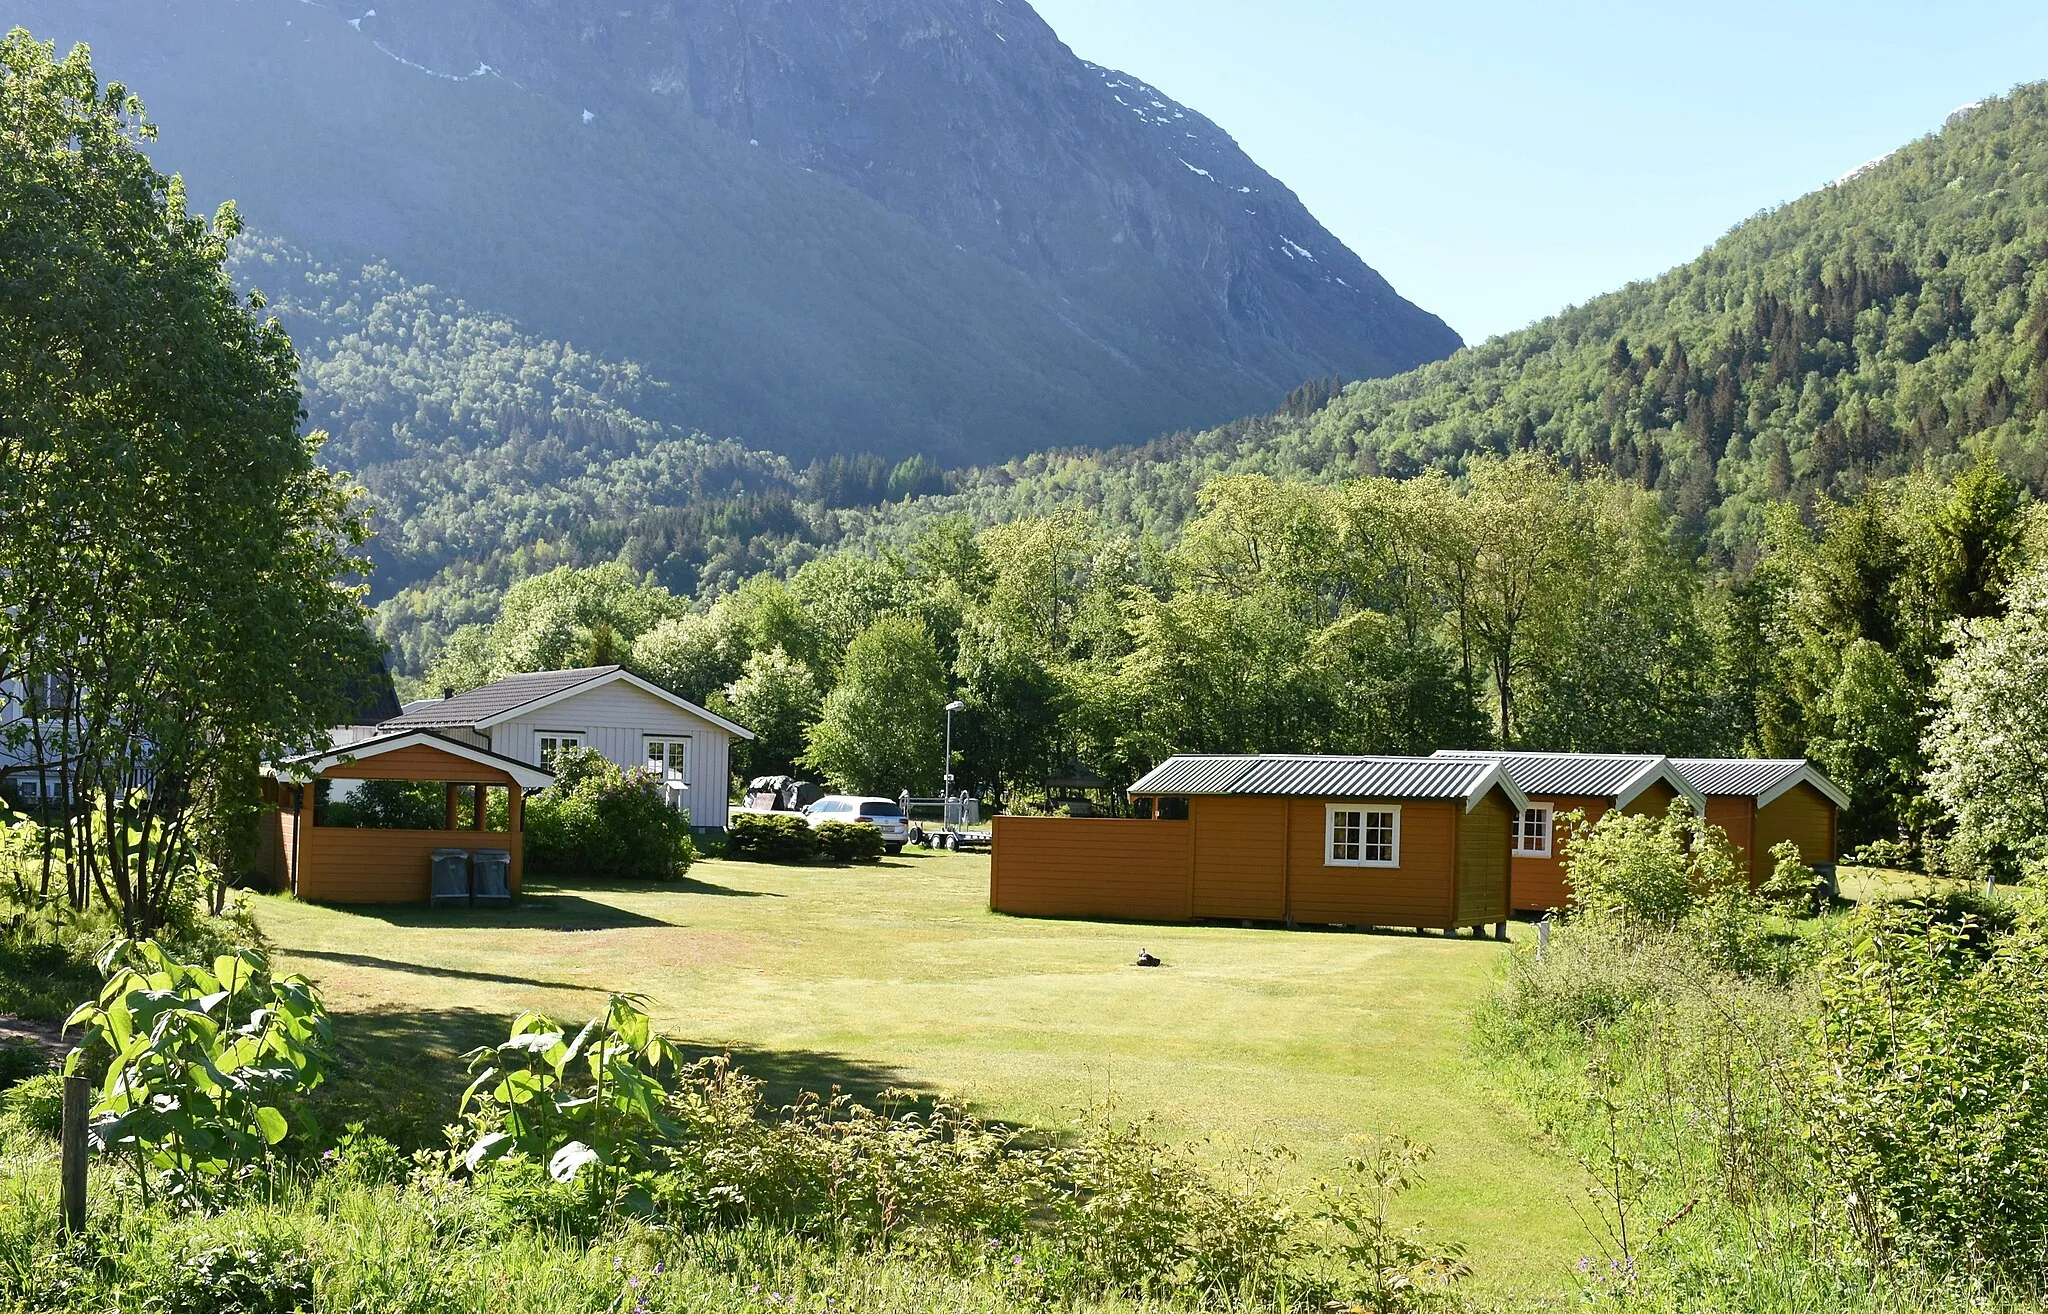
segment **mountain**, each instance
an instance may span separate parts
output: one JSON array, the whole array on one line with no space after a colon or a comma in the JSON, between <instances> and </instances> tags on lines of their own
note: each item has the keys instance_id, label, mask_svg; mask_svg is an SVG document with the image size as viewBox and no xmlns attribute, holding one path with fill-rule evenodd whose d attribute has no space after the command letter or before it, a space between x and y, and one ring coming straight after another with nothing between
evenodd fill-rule
<instances>
[{"instance_id":1,"label":"mountain","mask_svg":"<svg viewBox=\"0 0 2048 1314\"><path fill-rule=\"evenodd\" d=\"M2048 496L2048 83L1988 101L1860 172L1740 225L1692 262L1414 371L1331 391L1304 387L1277 411L1109 450L1065 446L947 474L945 492L830 506L806 480L789 483L795 514L750 495L682 514L616 499L618 513L588 520L532 565L620 560L679 591L727 587L749 569L784 569L821 551L902 546L935 516L959 514L983 525L1080 510L1115 528L1173 538L1212 476L1252 472L1310 481L1462 470L1474 456L1539 446L1582 471L1604 466L1649 486L1709 556L1739 564L1754 548L1764 506L1774 500L1848 499L1868 480L1922 467L1951 468L1986 446L2038 496ZM488 614L499 591L529 564L512 543L459 562L384 603L383 632L414 662L457 622Z\"/></svg>"},{"instance_id":2,"label":"mountain","mask_svg":"<svg viewBox=\"0 0 2048 1314\"><path fill-rule=\"evenodd\" d=\"M0 13L46 40L91 42L100 71L140 92L163 131L158 163L185 176L196 204L235 198L251 227L336 270L379 264L541 339L640 367L654 383L647 419L805 458L832 451L925 452L952 465L1000 458L1056 443L1113 444L1266 408L1306 377L1383 375L1447 355L1461 344L1444 324L1401 298L1213 123L1133 78L1078 60L1023 0L672 0L631 6L587 0L361 0L7 0Z\"/></svg>"}]
</instances>

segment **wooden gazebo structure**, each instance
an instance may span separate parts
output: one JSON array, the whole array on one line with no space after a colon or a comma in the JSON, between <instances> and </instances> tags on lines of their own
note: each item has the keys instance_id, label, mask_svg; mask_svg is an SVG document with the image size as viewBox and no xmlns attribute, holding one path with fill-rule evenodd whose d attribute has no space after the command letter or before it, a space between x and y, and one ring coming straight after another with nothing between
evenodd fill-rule
<instances>
[{"instance_id":1,"label":"wooden gazebo structure","mask_svg":"<svg viewBox=\"0 0 2048 1314\"><path fill-rule=\"evenodd\" d=\"M553 776L539 768L427 731L408 731L296 757L266 767L265 795L275 806L263 833L259 862L278 886L311 901L353 904L428 903L432 889L431 864L436 850L509 853L509 885L516 896L523 873L523 815L525 794L553 783ZM321 798L323 782L390 781L442 785L442 826L437 829L331 825ZM502 830L494 830L488 790L506 790Z\"/></svg>"}]
</instances>

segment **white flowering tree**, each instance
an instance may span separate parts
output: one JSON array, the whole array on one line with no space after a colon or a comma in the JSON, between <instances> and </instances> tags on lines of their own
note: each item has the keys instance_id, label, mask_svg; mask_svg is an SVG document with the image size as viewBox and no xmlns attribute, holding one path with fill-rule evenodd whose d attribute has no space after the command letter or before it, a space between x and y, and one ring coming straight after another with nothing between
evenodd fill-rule
<instances>
[{"instance_id":1,"label":"white flowering tree","mask_svg":"<svg viewBox=\"0 0 2048 1314\"><path fill-rule=\"evenodd\" d=\"M1941 666L1936 685L1937 712L1926 739L1930 793L1944 804L1958 825L1957 839L1965 853L1981 857L2002 846L2021 858L2048 857L2048 568L2031 573L2012 588L2004 618L1958 622L1953 632L1956 653Z\"/></svg>"}]
</instances>

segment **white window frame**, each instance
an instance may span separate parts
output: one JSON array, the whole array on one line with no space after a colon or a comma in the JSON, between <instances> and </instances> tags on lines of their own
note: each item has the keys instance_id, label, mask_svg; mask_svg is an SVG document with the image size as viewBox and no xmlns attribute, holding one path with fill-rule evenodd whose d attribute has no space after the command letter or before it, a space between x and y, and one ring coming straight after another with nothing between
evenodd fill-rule
<instances>
[{"instance_id":1,"label":"white window frame","mask_svg":"<svg viewBox=\"0 0 2048 1314\"><path fill-rule=\"evenodd\" d=\"M1555 811L1552 804L1532 802L1528 808L1517 814L1515 825L1515 837L1514 856L1548 858L1552 855L1554 839ZM1526 822L1528 814L1539 812L1543 815L1543 842L1540 848L1525 847L1527 837Z\"/></svg>"},{"instance_id":2,"label":"white window frame","mask_svg":"<svg viewBox=\"0 0 2048 1314\"><path fill-rule=\"evenodd\" d=\"M550 753L566 748L585 748L585 736L579 732L542 731L536 734L536 764L544 769L551 769ZM550 743L555 744L552 750L545 746Z\"/></svg>"},{"instance_id":3,"label":"white window frame","mask_svg":"<svg viewBox=\"0 0 2048 1314\"><path fill-rule=\"evenodd\" d=\"M1399 868L1401 864L1401 806L1397 804L1344 804L1326 804L1324 860L1326 866L1389 869ZM1391 821L1390 860L1374 860L1366 857L1367 817L1375 814L1389 817ZM1339 858L1336 853L1338 816L1357 814L1359 858Z\"/></svg>"},{"instance_id":4,"label":"white window frame","mask_svg":"<svg viewBox=\"0 0 2048 1314\"><path fill-rule=\"evenodd\" d=\"M652 753L653 746L658 744L663 747L663 778L666 783L688 789L692 784L691 760L694 746L694 735L665 735L645 734L643 738L642 766L651 768L654 760ZM678 746L682 751L682 766L679 771L675 765L675 751Z\"/></svg>"}]
</instances>

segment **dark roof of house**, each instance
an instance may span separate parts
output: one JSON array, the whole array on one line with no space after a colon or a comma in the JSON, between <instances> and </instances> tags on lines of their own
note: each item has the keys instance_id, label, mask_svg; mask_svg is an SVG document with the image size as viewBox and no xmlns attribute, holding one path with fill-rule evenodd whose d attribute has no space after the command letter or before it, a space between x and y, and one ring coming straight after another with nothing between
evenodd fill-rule
<instances>
[{"instance_id":1,"label":"dark roof of house","mask_svg":"<svg viewBox=\"0 0 2048 1314\"><path fill-rule=\"evenodd\" d=\"M379 652L373 660L367 659L355 670L345 673L343 679L343 693L350 709L346 724L357 725L377 725L402 714L392 678Z\"/></svg>"},{"instance_id":2,"label":"dark roof of house","mask_svg":"<svg viewBox=\"0 0 2048 1314\"><path fill-rule=\"evenodd\" d=\"M1492 760L1442 758L1266 755L1183 756L1172 757L1131 785L1131 795L1278 796L1353 799L1470 799L1497 770Z\"/></svg>"},{"instance_id":3,"label":"dark roof of house","mask_svg":"<svg viewBox=\"0 0 2048 1314\"><path fill-rule=\"evenodd\" d=\"M382 724L384 729L393 731L476 725L511 710L613 674L623 669L617 665L516 675L451 698L436 699L406 704L400 715Z\"/></svg>"},{"instance_id":4,"label":"dark roof of house","mask_svg":"<svg viewBox=\"0 0 2048 1314\"><path fill-rule=\"evenodd\" d=\"M1437 750L1436 757L1500 762L1517 787L1532 797L1560 797L1613 798L1657 768L1664 758L1654 755L1590 754L1464 750Z\"/></svg>"}]
</instances>

